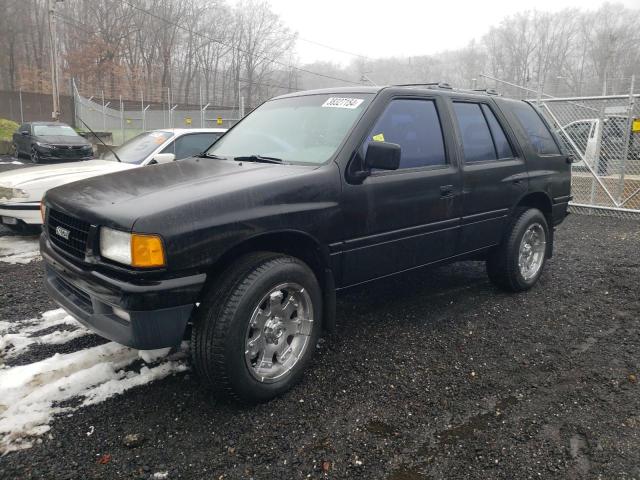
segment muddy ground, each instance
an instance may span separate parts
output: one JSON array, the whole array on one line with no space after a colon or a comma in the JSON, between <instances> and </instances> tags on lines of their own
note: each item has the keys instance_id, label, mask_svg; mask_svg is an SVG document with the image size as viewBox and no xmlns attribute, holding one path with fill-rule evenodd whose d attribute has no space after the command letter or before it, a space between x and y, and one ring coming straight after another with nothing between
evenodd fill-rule
<instances>
[{"instance_id":1,"label":"muddy ground","mask_svg":"<svg viewBox=\"0 0 640 480\"><path fill-rule=\"evenodd\" d=\"M154 472L168 472L167 478L208 479L355 478L401 480L438 479L538 479L640 479L640 221L572 215L558 231L555 257L549 262L539 284L528 293L513 295L500 292L488 282L482 263L468 262L386 280L347 292L339 298L337 332L324 338L302 383L284 397L252 408L214 401L191 372L179 374L53 421L51 435L30 449L0 457L0 479L150 478ZM39 286L42 265L38 262L27 265L0 264L0 320L25 318L55 307ZM53 351L31 350L15 361L28 363L70 348L80 349L102 340L92 336ZM123 445L123 437L134 432L142 435L142 445L132 448Z\"/></svg>"}]
</instances>

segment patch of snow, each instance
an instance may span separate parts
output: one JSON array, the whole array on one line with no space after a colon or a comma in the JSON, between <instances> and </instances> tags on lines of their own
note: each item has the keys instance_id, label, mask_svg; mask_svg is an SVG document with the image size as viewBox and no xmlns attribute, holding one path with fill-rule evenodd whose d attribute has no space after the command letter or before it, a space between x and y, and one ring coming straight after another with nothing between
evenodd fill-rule
<instances>
[{"instance_id":1,"label":"patch of snow","mask_svg":"<svg viewBox=\"0 0 640 480\"><path fill-rule=\"evenodd\" d=\"M26 365L0 368L0 453L5 454L12 451L31 447L33 439L47 432L55 414L70 414L81 407L98 403L135 387L149 383L188 369L183 354L171 355L158 364L150 367L144 366L138 372L125 370L142 355L139 351L111 342L102 345L66 354L57 354L41 361ZM18 351L37 341L51 343L63 343L75 335L79 336L90 332L82 327L72 331L58 331L38 337L29 335L56 325L76 322L62 310L47 311L40 319L27 320L19 323L20 329L18 333L4 335L0 341L12 345L10 352ZM75 406L60 406L60 403L76 398L81 401ZM0 326L4 331L14 329L16 325L3 322Z\"/></svg>"},{"instance_id":2,"label":"patch of snow","mask_svg":"<svg viewBox=\"0 0 640 480\"><path fill-rule=\"evenodd\" d=\"M146 363L155 363L160 359L168 355L171 348L165 348L153 350L139 350L139 357Z\"/></svg>"},{"instance_id":3,"label":"patch of snow","mask_svg":"<svg viewBox=\"0 0 640 480\"><path fill-rule=\"evenodd\" d=\"M32 345L37 344L46 344L53 345L66 343L74 339L82 337L92 333L88 330L80 325L78 329L72 330L57 330L51 333L40 336L30 336L22 333L12 334L7 334L0 337L0 353L7 359L12 358L20 354Z\"/></svg>"},{"instance_id":4,"label":"patch of snow","mask_svg":"<svg viewBox=\"0 0 640 480\"><path fill-rule=\"evenodd\" d=\"M26 334L30 335L48 328L65 325L80 326L80 324L63 309L57 309L45 312L40 317L14 322L0 321L0 334L7 332Z\"/></svg>"},{"instance_id":5,"label":"patch of snow","mask_svg":"<svg viewBox=\"0 0 640 480\"><path fill-rule=\"evenodd\" d=\"M4 161L0 162L0 164L7 164L5 165L13 164L22 165L25 163L16 160L12 160L14 161Z\"/></svg>"},{"instance_id":6,"label":"patch of snow","mask_svg":"<svg viewBox=\"0 0 640 480\"><path fill-rule=\"evenodd\" d=\"M40 260L40 256L38 236L17 237L11 236L0 237L0 262L15 264L26 264L36 260Z\"/></svg>"}]
</instances>

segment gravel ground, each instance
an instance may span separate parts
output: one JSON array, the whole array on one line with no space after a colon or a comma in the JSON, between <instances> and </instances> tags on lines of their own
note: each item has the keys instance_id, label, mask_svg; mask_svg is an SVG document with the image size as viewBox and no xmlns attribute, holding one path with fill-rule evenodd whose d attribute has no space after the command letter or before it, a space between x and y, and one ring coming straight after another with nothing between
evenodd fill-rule
<instances>
[{"instance_id":1,"label":"gravel ground","mask_svg":"<svg viewBox=\"0 0 640 480\"><path fill-rule=\"evenodd\" d=\"M537 286L527 294L511 295L498 291L487 280L482 263L466 262L372 284L349 292L338 300L338 333L325 337L302 383L282 398L251 408L213 401L191 373L178 374L54 421L49 438L27 450L0 457L0 478L152 478L153 472L168 471L168 478L211 479L350 478L408 480L447 478L640 479L640 393L638 384L640 333L640 222L573 215L558 230L556 252ZM35 263L24 266L0 265L0 320L30 317L55 307L38 286L42 265ZM31 350L19 362L39 360L54 352ZM124 436L138 433L143 443L131 449L123 444ZM100 340L92 336L84 339L75 349ZM112 456L105 465L97 460L106 454Z\"/></svg>"}]
</instances>

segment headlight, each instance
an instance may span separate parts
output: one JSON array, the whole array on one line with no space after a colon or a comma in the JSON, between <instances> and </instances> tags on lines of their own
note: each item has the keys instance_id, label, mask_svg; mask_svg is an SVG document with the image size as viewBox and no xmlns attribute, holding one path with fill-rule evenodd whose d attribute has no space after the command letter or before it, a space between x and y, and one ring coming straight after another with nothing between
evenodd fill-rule
<instances>
[{"instance_id":1,"label":"headlight","mask_svg":"<svg viewBox=\"0 0 640 480\"><path fill-rule=\"evenodd\" d=\"M116 230L106 227L101 227L100 232L100 247L101 255L116 262L136 267L141 267L145 268L154 267L161 267L165 265L165 258L163 246L161 238L157 235L151 235L131 233Z\"/></svg>"},{"instance_id":2,"label":"headlight","mask_svg":"<svg viewBox=\"0 0 640 480\"><path fill-rule=\"evenodd\" d=\"M54 146L46 143L36 142L35 142L37 146L43 148L50 149L54 148Z\"/></svg>"},{"instance_id":3,"label":"headlight","mask_svg":"<svg viewBox=\"0 0 640 480\"><path fill-rule=\"evenodd\" d=\"M7 187L0 187L0 199L7 199L28 198L28 194L24 190L11 188Z\"/></svg>"}]
</instances>

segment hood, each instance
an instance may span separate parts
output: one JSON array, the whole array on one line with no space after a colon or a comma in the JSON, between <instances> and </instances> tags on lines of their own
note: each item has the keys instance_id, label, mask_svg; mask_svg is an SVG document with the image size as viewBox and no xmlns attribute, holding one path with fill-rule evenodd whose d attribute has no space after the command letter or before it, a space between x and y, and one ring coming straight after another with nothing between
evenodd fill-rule
<instances>
[{"instance_id":1,"label":"hood","mask_svg":"<svg viewBox=\"0 0 640 480\"><path fill-rule=\"evenodd\" d=\"M46 135L35 136L35 140L39 142L56 145L73 145L77 146L80 145L84 146L91 145L87 140L82 137L78 136L68 136Z\"/></svg>"},{"instance_id":2,"label":"hood","mask_svg":"<svg viewBox=\"0 0 640 480\"><path fill-rule=\"evenodd\" d=\"M257 163L198 158L190 158L166 164L148 166L129 172L122 172L82 181L73 185L66 185L50 191L47 195L47 200L54 208L58 206L72 215L96 223L130 229L138 218L170 211L191 204L197 204L199 200L218 198L230 193L249 191L256 188L313 170L317 167Z\"/></svg>"},{"instance_id":3,"label":"hood","mask_svg":"<svg viewBox=\"0 0 640 480\"><path fill-rule=\"evenodd\" d=\"M29 198L20 198L19 202L27 202L40 201L47 190L62 185L91 177L103 175L109 173L137 168L137 165L101 160L90 160L90 161L54 164L21 168L0 173L0 187L20 189L25 191Z\"/></svg>"}]
</instances>

